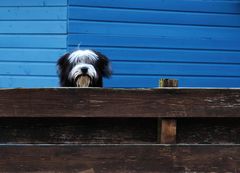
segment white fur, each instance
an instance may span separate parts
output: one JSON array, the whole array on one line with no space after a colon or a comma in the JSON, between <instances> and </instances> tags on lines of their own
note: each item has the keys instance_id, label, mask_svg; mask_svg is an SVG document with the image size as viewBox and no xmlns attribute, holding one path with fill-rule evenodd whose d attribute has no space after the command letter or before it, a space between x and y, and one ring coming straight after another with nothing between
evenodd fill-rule
<instances>
[{"instance_id":1,"label":"white fur","mask_svg":"<svg viewBox=\"0 0 240 173\"><path fill-rule=\"evenodd\" d=\"M81 63L91 63L98 60L98 55L93 52L94 51L88 50L76 50L78 51L74 51L73 54L72 52L68 58L69 62L74 64Z\"/></svg>"},{"instance_id":2,"label":"white fur","mask_svg":"<svg viewBox=\"0 0 240 173\"><path fill-rule=\"evenodd\" d=\"M74 79L78 76L82 74L81 68L86 67L88 68L87 76L88 74L93 80L93 78L95 79L99 78L98 77L97 73L93 65L90 64L80 63L76 65L71 71L69 75L69 79Z\"/></svg>"}]
</instances>

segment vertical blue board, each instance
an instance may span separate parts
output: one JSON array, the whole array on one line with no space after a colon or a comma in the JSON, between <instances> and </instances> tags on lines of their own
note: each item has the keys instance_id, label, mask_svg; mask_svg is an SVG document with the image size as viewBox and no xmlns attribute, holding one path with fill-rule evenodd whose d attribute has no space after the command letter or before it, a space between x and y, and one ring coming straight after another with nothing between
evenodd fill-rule
<instances>
[{"instance_id":1,"label":"vertical blue board","mask_svg":"<svg viewBox=\"0 0 240 173\"><path fill-rule=\"evenodd\" d=\"M35 0L31 1L27 0L2 0L0 4L0 55L1 53L0 62L0 88L19 87L54 87L58 86L58 80L56 74L56 61L59 56L66 52L67 46L67 0Z\"/></svg>"},{"instance_id":2,"label":"vertical blue board","mask_svg":"<svg viewBox=\"0 0 240 173\"><path fill-rule=\"evenodd\" d=\"M240 1L213 1L177 0L160 1L158 0L140 0L136 1L124 0L119 1L105 0L69 0L69 26L68 47L71 50L75 49L79 43L82 48L92 48L102 52L111 58L114 73L113 77L105 82L105 87L158 87L158 80L161 78L174 78L179 79L180 87L240 87Z\"/></svg>"}]
</instances>

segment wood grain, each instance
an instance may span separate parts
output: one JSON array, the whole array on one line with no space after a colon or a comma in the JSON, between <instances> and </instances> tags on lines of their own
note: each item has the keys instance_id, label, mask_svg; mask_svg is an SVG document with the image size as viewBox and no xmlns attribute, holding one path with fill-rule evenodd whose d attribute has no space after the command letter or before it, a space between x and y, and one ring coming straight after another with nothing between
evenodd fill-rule
<instances>
[{"instance_id":1,"label":"wood grain","mask_svg":"<svg viewBox=\"0 0 240 173\"><path fill-rule=\"evenodd\" d=\"M176 136L177 124L176 119L163 118L159 118L158 122L159 121L161 121L161 126L157 128L161 128L161 133L162 134L158 135L160 139L158 139L159 142L163 144L172 144L176 143ZM167 87L178 87L178 80L174 79L162 79L159 81L161 89L162 88ZM158 124L160 124L159 122Z\"/></svg>"},{"instance_id":2,"label":"wood grain","mask_svg":"<svg viewBox=\"0 0 240 173\"><path fill-rule=\"evenodd\" d=\"M151 143L156 143L157 135L157 125L156 118L19 118L13 117L15 118L0 118L0 143L3 144L13 143L18 144L26 144L30 143L39 144L44 144L48 143L53 144L87 144L85 143L94 144L118 144Z\"/></svg>"},{"instance_id":3,"label":"wood grain","mask_svg":"<svg viewBox=\"0 0 240 173\"><path fill-rule=\"evenodd\" d=\"M90 170L96 173L124 173L149 172L153 173L160 172L182 173L191 172L240 172L240 145L231 145L64 145L60 146L56 145L32 145L6 146L2 145L0 148L0 171L5 172L82 172Z\"/></svg>"},{"instance_id":4,"label":"wood grain","mask_svg":"<svg viewBox=\"0 0 240 173\"><path fill-rule=\"evenodd\" d=\"M240 117L240 89L158 89L98 89L56 88L54 89L4 89L0 90L0 116L3 117Z\"/></svg>"}]
</instances>

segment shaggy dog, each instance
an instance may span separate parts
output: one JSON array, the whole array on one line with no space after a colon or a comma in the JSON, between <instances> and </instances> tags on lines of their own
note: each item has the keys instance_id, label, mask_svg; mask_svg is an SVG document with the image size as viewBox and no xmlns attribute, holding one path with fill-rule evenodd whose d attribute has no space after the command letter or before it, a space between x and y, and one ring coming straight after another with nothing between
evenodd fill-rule
<instances>
[{"instance_id":1,"label":"shaggy dog","mask_svg":"<svg viewBox=\"0 0 240 173\"><path fill-rule=\"evenodd\" d=\"M60 58L57 63L59 79L60 79L60 85L63 87L103 87L103 77L105 77L109 78L111 75L111 70L110 63L107 57L99 52L92 50L77 50L66 54L61 57Z\"/></svg>"}]
</instances>

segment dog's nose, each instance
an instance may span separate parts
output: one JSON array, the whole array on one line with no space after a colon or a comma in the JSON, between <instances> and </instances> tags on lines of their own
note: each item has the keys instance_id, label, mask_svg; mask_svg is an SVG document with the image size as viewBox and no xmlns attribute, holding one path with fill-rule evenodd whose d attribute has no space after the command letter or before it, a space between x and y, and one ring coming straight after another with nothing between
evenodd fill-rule
<instances>
[{"instance_id":1,"label":"dog's nose","mask_svg":"<svg viewBox=\"0 0 240 173\"><path fill-rule=\"evenodd\" d=\"M83 74L86 74L88 71L88 67L82 67L81 70Z\"/></svg>"}]
</instances>

